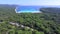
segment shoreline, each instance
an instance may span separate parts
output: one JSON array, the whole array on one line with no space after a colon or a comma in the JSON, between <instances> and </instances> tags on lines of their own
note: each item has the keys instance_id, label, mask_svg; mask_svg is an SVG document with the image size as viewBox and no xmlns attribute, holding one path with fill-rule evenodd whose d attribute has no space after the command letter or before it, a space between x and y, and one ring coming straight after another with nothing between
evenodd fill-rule
<instances>
[{"instance_id":1,"label":"shoreline","mask_svg":"<svg viewBox=\"0 0 60 34\"><path fill-rule=\"evenodd\" d=\"M24 11L22 10L23 11L18 11L16 10L17 8L16 6L15 10L16 13L42 13L42 11L31 11L31 12L27 10L28 11Z\"/></svg>"},{"instance_id":2,"label":"shoreline","mask_svg":"<svg viewBox=\"0 0 60 34\"><path fill-rule=\"evenodd\" d=\"M28 11L30 12L27 11L27 12L22 11L24 12L20 11L22 12L16 10L15 8L15 12L18 13L43 13L40 11L36 11L32 12Z\"/></svg>"}]
</instances>

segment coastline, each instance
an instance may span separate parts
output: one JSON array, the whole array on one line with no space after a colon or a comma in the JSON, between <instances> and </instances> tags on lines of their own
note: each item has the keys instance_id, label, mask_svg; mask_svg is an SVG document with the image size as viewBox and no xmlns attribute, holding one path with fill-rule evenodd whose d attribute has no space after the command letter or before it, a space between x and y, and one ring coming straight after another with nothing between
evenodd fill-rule
<instances>
[{"instance_id":1,"label":"coastline","mask_svg":"<svg viewBox=\"0 0 60 34\"><path fill-rule=\"evenodd\" d=\"M22 10L21 11L19 10L19 11L17 11L18 7L15 8L15 11L16 13L42 13L42 12L36 9L36 10L26 10L26 11ZM35 8L32 8L35 9ZM37 11L36 10L37 10Z\"/></svg>"}]
</instances>

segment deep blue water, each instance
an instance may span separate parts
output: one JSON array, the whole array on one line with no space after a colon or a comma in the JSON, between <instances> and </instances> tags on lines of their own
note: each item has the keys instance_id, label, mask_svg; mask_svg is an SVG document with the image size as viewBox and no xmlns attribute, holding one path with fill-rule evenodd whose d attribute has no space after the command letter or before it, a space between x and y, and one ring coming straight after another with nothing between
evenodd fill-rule
<instances>
[{"instance_id":1,"label":"deep blue water","mask_svg":"<svg viewBox=\"0 0 60 34\"><path fill-rule=\"evenodd\" d=\"M42 7L40 6L18 6L16 9L17 12L22 12L20 13L25 12L41 12L38 10Z\"/></svg>"},{"instance_id":2,"label":"deep blue water","mask_svg":"<svg viewBox=\"0 0 60 34\"><path fill-rule=\"evenodd\" d=\"M17 11L28 11L26 10L30 11L28 10L33 11L38 11L40 7L38 6L19 6L18 8L17 6Z\"/></svg>"}]
</instances>

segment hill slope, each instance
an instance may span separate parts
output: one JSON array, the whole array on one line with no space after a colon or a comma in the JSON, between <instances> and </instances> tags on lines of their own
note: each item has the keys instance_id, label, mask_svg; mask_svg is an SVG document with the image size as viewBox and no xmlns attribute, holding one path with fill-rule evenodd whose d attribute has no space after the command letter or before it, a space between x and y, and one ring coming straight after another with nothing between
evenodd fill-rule
<instances>
[{"instance_id":1,"label":"hill slope","mask_svg":"<svg viewBox=\"0 0 60 34\"><path fill-rule=\"evenodd\" d=\"M60 34L60 24L57 22L55 21L58 19L55 19L59 17L60 16L55 13L47 13L49 12L47 10L44 11L47 11L46 13L19 13L21 14L15 13L15 7L11 7L5 6L1 7L0 5L0 32L1 30L0 34L7 34L5 33L12 34ZM22 25L27 26L25 27L22 26L23 27L19 26L18 28L18 26L10 24L11 21L13 24L15 23L19 23L17 24ZM30 27L30 29L26 28L26 27ZM31 29L35 29L33 31ZM43 10L42 9L42 11L43 11ZM49 11L50 11L50 10L49 9ZM2 23L1 24L1 22L2 22Z\"/></svg>"}]
</instances>

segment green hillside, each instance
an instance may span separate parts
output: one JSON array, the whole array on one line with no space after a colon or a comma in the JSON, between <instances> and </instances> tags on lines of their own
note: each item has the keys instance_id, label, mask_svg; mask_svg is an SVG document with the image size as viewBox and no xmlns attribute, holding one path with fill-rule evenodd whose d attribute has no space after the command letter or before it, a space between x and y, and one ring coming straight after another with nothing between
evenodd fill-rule
<instances>
[{"instance_id":1,"label":"green hillside","mask_svg":"<svg viewBox=\"0 0 60 34\"><path fill-rule=\"evenodd\" d=\"M5 7L0 7L0 34L60 34L60 23L58 21L57 23L57 18L60 17L60 16L54 13L53 14L51 13L15 13L15 7L9 7L3 6ZM10 22L15 23L17 23L14 25L9 23L12 23ZM16 25L18 23L20 25L22 26L19 26Z\"/></svg>"}]
</instances>

